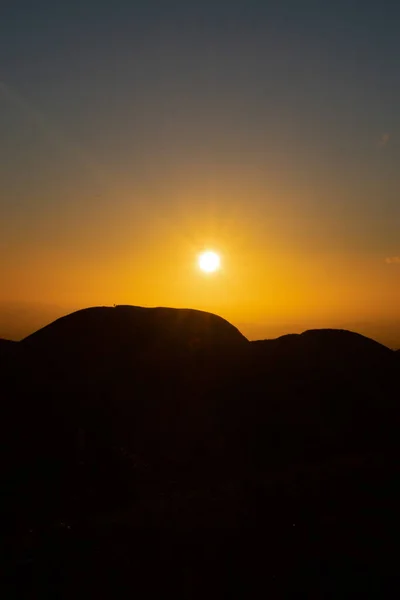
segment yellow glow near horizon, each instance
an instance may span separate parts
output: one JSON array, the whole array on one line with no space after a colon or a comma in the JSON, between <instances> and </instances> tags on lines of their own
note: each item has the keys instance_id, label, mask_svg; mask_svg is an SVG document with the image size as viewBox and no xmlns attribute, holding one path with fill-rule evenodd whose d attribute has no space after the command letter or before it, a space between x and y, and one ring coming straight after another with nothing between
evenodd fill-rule
<instances>
[{"instance_id":1,"label":"yellow glow near horizon","mask_svg":"<svg viewBox=\"0 0 400 600\"><path fill-rule=\"evenodd\" d=\"M206 251L201 253L198 260L198 263L201 270L206 273L211 273L216 271L220 269L220 263L221 265L220 256L216 252L212 251Z\"/></svg>"}]
</instances>

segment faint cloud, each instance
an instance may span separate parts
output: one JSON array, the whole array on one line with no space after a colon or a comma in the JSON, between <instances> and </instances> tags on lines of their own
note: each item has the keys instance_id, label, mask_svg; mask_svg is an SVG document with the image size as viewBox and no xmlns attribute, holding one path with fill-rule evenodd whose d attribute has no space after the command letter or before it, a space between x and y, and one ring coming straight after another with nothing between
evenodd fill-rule
<instances>
[{"instance_id":1,"label":"faint cloud","mask_svg":"<svg viewBox=\"0 0 400 600\"><path fill-rule=\"evenodd\" d=\"M389 142L390 138L390 134L388 133L383 133L380 138L378 142L378 146L379 148L383 148L386 147Z\"/></svg>"},{"instance_id":2,"label":"faint cloud","mask_svg":"<svg viewBox=\"0 0 400 600\"><path fill-rule=\"evenodd\" d=\"M385 260L386 263L389 264L400 264L400 256L395 256L393 257L387 257Z\"/></svg>"}]
</instances>

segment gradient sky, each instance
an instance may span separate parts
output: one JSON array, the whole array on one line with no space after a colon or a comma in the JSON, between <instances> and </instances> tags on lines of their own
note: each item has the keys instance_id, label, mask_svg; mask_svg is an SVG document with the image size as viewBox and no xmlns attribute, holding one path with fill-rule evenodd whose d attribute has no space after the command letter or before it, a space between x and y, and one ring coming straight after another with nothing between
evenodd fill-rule
<instances>
[{"instance_id":1,"label":"gradient sky","mask_svg":"<svg viewBox=\"0 0 400 600\"><path fill-rule=\"evenodd\" d=\"M329 323L336 319L400 319L400 3L396 1L274 1L101 1L66 2L15 0L0 4L0 302L33 301L72 306L119 303L182 306L211 310L235 322L262 323L303 319ZM223 270L217 275L206 277L195 268L196 254L207 246L222 252Z\"/></svg>"}]
</instances>

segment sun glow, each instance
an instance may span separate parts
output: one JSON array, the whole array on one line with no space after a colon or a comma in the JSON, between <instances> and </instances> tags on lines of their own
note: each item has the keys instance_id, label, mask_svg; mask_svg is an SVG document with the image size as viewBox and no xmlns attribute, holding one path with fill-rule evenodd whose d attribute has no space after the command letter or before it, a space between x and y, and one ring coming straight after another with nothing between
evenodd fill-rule
<instances>
[{"instance_id":1,"label":"sun glow","mask_svg":"<svg viewBox=\"0 0 400 600\"><path fill-rule=\"evenodd\" d=\"M220 256L213 251L205 251L199 255L198 262L200 268L203 272L207 273L211 273L216 271L220 269L221 263Z\"/></svg>"}]
</instances>

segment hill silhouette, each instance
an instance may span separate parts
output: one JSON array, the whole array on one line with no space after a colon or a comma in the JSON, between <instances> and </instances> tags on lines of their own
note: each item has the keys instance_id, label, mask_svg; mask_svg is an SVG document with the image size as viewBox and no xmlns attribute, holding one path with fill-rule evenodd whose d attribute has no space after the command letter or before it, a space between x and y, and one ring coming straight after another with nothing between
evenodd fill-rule
<instances>
[{"instance_id":1,"label":"hill silhouette","mask_svg":"<svg viewBox=\"0 0 400 600\"><path fill-rule=\"evenodd\" d=\"M0 338L0 353L7 353L11 351L15 348L15 344L16 342L2 338Z\"/></svg>"},{"instance_id":2,"label":"hill silhouette","mask_svg":"<svg viewBox=\"0 0 400 600\"><path fill-rule=\"evenodd\" d=\"M306 571L317 557L335 565L350 543L354 564L382 573L387 566L391 552L379 553L382 544L391 549L397 534L393 522L398 500L399 418L398 396L399 354L357 333L338 330L317 330L250 343L235 327L216 315L193 310L120 306L88 308L61 318L16 344L3 343L8 359L0 363L2 386L2 439L5 449L2 461L6 506L2 520L3 532L10 545L9 578L16 569L29 579L27 563L61 570L72 583L83 564L100 586L101 572L115 572L132 590L149 584L148 574L157 571L167 578L179 577L177 565L185 564L200 598L205 564L211 569L209 577L222 581L239 568L244 581L258 582L293 575L297 562ZM367 526L376 533L372 545L363 532ZM321 542L317 549L312 539L317 534Z\"/></svg>"},{"instance_id":3,"label":"hill silhouette","mask_svg":"<svg viewBox=\"0 0 400 600\"><path fill-rule=\"evenodd\" d=\"M289 334L273 340L263 340L254 342L255 345L263 346L264 351L269 344L274 354L282 351L286 352L290 349L299 354L304 353L308 358L312 356L314 360L332 360L347 361L350 357L354 360L369 360L373 357L383 359L387 359L392 352L389 348L377 342L358 333L337 329L319 329L317 330L308 330L300 334Z\"/></svg>"},{"instance_id":4,"label":"hill silhouette","mask_svg":"<svg viewBox=\"0 0 400 600\"><path fill-rule=\"evenodd\" d=\"M81 357L85 353L87 357L123 351L129 353L150 351L154 352L163 351L170 352L178 349L186 352L198 349L213 351L219 348L242 344L247 341L235 327L220 317L205 312L187 309L155 308L147 308L128 306L117 306L113 308L105 307L98 307L81 310L61 318L24 339L21 344L43 351L51 350L56 347L58 351L68 352Z\"/></svg>"}]
</instances>

